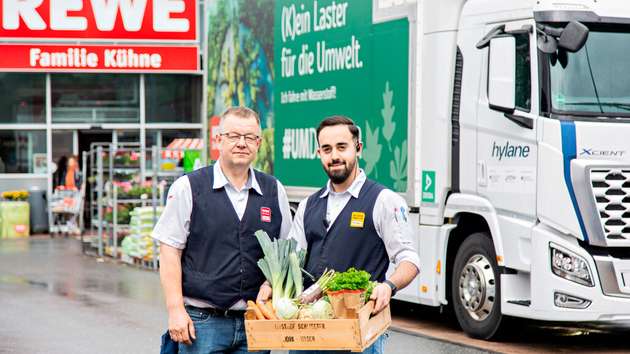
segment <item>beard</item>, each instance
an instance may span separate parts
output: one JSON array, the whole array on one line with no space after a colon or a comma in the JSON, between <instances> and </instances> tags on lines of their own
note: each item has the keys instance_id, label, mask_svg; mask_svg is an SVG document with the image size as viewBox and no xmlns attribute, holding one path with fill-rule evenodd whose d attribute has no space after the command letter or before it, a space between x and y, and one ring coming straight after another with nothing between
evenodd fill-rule
<instances>
[{"instance_id":1,"label":"beard","mask_svg":"<svg viewBox=\"0 0 630 354\"><path fill-rule=\"evenodd\" d=\"M356 163L355 159L349 162L346 162L342 160L333 160L331 163L324 167L324 169L333 184L340 184L346 181L349 177L352 172L355 169ZM332 171L331 169L333 165L337 165L343 163L344 169Z\"/></svg>"}]
</instances>

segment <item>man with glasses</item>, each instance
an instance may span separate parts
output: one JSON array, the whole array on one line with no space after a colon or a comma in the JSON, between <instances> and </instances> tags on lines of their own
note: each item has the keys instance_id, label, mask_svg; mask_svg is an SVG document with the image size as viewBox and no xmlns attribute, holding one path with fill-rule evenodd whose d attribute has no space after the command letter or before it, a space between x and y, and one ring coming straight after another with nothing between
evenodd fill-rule
<instances>
[{"instance_id":1,"label":"man with glasses","mask_svg":"<svg viewBox=\"0 0 630 354\"><path fill-rule=\"evenodd\" d=\"M221 116L220 133L217 137L221 157L214 165L197 170L176 180L169 192L165 209L153 232L153 237L160 242L160 276L166 299L169 333L172 340L179 343L179 353L246 353L247 347L243 316L247 300L266 299L272 293L256 263L264 255L253 233L262 228L272 237L286 237L291 227L291 216L287 196L283 186L273 177L253 169L251 165L259 148L261 131L259 117L253 110L243 107L228 108Z\"/></svg>"}]
</instances>

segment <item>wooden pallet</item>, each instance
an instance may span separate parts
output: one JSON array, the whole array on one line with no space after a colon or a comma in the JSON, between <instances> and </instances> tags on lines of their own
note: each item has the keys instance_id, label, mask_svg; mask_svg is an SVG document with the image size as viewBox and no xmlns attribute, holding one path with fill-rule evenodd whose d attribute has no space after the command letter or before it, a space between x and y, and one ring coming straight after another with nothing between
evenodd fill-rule
<instances>
[{"instance_id":1,"label":"wooden pallet","mask_svg":"<svg viewBox=\"0 0 630 354\"><path fill-rule=\"evenodd\" d=\"M391 315L389 306L375 316L370 317L375 302L371 301L360 309L356 319L302 320L256 320L254 312L248 311L245 316L245 325L249 350L347 350L354 352L362 352L372 344L384 333L391 324Z\"/></svg>"}]
</instances>

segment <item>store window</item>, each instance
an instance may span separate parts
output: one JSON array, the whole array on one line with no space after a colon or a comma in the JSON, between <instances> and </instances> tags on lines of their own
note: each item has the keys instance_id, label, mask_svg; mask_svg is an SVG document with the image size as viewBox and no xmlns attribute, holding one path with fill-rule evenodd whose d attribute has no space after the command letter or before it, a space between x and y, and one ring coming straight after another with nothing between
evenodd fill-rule
<instances>
[{"instance_id":1,"label":"store window","mask_svg":"<svg viewBox=\"0 0 630 354\"><path fill-rule=\"evenodd\" d=\"M139 123L140 119L139 88L139 76L127 74L51 74L52 118L53 123Z\"/></svg>"},{"instance_id":2,"label":"store window","mask_svg":"<svg viewBox=\"0 0 630 354\"><path fill-rule=\"evenodd\" d=\"M147 123L200 123L201 93L201 76L195 75L156 74L145 76L146 104L146 119Z\"/></svg>"},{"instance_id":3,"label":"store window","mask_svg":"<svg viewBox=\"0 0 630 354\"><path fill-rule=\"evenodd\" d=\"M140 142L140 134L139 130L118 130L116 131L117 137L117 141L120 143L135 143L139 144Z\"/></svg>"},{"instance_id":4,"label":"store window","mask_svg":"<svg viewBox=\"0 0 630 354\"><path fill-rule=\"evenodd\" d=\"M43 174L47 173L46 135L45 131L18 131L0 130L0 173L32 173Z\"/></svg>"},{"instance_id":5,"label":"store window","mask_svg":"<svg viewBox=\"0 0 630 354\"><path fill-rule=\"evenodd\" d=\"M74 141L73 131L52 131L52 161L57 162L60 158L64 157L68 157L73 155L73 139Z\"/></svg>"},{"instance_id":6,"label":"store window","mask_svg":"<svg viewBox=\"0 0 630 354\"><path fill-rule=\"evenodd\" d=\"M19 73L0 73L0 124L5 124L9 123L18 124L23 123L27 124L38 123L45 123L45 74Z\"/></svg>"}]
</instances>

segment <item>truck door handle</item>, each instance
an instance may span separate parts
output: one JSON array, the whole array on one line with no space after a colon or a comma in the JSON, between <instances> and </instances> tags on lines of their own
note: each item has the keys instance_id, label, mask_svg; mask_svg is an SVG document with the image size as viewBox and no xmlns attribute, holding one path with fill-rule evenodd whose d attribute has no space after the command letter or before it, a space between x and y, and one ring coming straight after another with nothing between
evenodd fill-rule
<instances>
[{"instance_id":1,"label":"truck door handle","mask_svg":"<svg viewBox=\"0 0 630 354\"><path fill-rule=\"evenodd\" d=\"M479 161L477 162L478 168L478 185L481 187L486 187L487 185L487 171L485 161Z\"/></svg>"},{"instance_id":2,"label":"truck door handle","mask_svg":"<svg viewBox=\"0 0 630 354\"><path fill-rule=\"evenodd\" d=\"M534 125L534 121L533 118L528 117L519 115L512 113L505 113L504 116L509 119L509 120L522 127L529 129L533 129Z\"/></svg>"}]
</instances>

